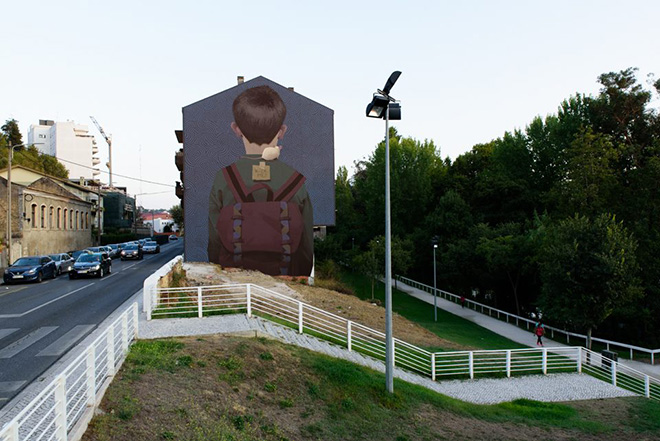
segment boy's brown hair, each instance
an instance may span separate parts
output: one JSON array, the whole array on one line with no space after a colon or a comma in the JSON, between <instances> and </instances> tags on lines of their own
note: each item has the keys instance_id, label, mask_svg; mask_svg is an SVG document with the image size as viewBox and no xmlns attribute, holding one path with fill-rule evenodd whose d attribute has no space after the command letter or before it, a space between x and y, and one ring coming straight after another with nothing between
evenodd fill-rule
<instances>
[{"instance_id":1,"label":"boy's brown hair","mask_svg":"<svg viewBox=\"0 0 660 441\"><path fill-rule=\"evenodd\" d=\"M257 86L244 91L234 100L232 108L235 122L242 134L246 137L249 142L261 145L270 143L275 137L282 126L286 115L286 107L278 93L268 86Z\"/></svg>"}]
</instances>

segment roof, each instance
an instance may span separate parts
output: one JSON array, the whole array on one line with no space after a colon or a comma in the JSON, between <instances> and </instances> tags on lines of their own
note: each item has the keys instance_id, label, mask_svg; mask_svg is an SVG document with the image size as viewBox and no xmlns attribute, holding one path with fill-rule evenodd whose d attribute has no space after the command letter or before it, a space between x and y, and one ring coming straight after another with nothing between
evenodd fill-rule
<instances>
[{"instance_id":1,"label":"roof","mask_svg":"<svg viewBox=\"0 0 660 441\"><path fill-rule=\"evenodd\" d=\"M262 85L266 85L270 86L278 92L282 98L282 99L286 101L285 94L292 94L289 96L296 96L316 105L333 113L333 110L290 89L262 76L259 76L235 86L188 105L183 107L184 111L186 108L195 106L203 103L208 100L214 100L220 98L222 95L227 94L238 95L237 92L254 87Z\"/></svg>"}]
</instances>

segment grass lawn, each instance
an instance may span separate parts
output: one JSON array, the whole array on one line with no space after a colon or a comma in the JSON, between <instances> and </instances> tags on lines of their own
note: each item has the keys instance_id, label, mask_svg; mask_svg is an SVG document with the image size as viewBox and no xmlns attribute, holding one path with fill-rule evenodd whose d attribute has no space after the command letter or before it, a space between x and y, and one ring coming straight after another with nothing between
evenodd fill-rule
<instances>
[{"instance_id":1,"label":"grass lawn","mask_svg":"<svg viewBox=\"0 0 660 441\"><path fill-rule=\"evenodd\" d=\"M525 348L525 346L505 338L469 321L438 308L438 321L434 322L434 313L433 306L393 288L392 300L393 306L393 311L431 331L442 338L464 345L480 349L506 349ZM363 299L371 299L371 282L369 278L358 273L343 271L341 275L342 281L351 287L357 296ZM380 282L375 284L374 297L384 304L385 298L385 284ZM424 348L433 351L439 351L441 348Z\"/></svg>"},{"instance_id":2,"label":"grass lawn","mask_svg":"<svg viewBox=\"0 0 660 441\"><path fill-rule=\"evenodd\" d=\"M137 342L107 392L101 406L102 412L94 417L83 440L267 440L392 440L401 441L446 439L461 440L505 440L527 441L543 439L586 440L660 439L660 403L640 398L584 401L566 404L521 400L495 405L477 405L460 401L395 379L394 395L387 394L384 387L384 375L351 363L266 339L206 336Z\"/></svg>"}]
</instances>

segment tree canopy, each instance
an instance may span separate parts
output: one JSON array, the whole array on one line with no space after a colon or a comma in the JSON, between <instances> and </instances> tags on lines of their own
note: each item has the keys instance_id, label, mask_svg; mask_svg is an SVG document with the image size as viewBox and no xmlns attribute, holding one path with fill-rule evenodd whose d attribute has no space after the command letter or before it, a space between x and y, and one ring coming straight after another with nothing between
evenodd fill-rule
<instances>
[{"instance_id":1,"label":"tree canopy","mask_svg":"<svg viewBox=\"0 0 660 441\"><path fill-rule=\"evenodd\" d=\"M601 74L597 79L601 87L595 96L576 94L559 103L556 114L534 118L524 129L505 133L499 138L476 145L453 161L442 157L433 142L400 135L394 127L390 129L392 232L396 239L409 244L410 264L394 271L430 284L433 274L431 237L438 237L437 262L438 286L523 315L541 307L546 321L585 333L597 328L599 334L648 345L660 345L660 334L651 331L660 325L660 168L660 118L657 107L660 81L640 82L635 68ZM337 226L328 230L334 256L375 252L373 240L384 233L384 141L380 141L370 156L357 162L352 177L344 167L338 170L336 185Z\"/></svg>"}]
</instances>

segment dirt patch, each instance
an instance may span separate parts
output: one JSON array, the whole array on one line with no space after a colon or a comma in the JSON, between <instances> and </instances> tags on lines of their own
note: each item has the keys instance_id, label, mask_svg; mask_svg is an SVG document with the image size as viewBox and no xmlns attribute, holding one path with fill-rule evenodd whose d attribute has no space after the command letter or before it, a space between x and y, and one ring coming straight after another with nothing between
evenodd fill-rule
<instances>
[{"instance_id":1,"label":"dirt patch","mask_svg":"<svg viewBox=\"0 0 660 441\"><path fill-rule=\"evenodd\" d=\"M235 269L224 270L218 265L206 263L186 263L182 266L186 272L188 286L197 286L234 283L252 283L304 302L323 310L385 333L385 308L353 296L322 288L307 285L289 280L269 276L257 271L250 271ZM423 347L431 347L452 350L473 349L441 338L429 331L393 312L393 332L395 337L406 342Z\"/></svg>"}]
</instances>

